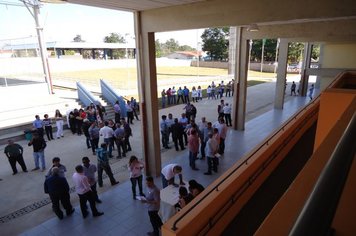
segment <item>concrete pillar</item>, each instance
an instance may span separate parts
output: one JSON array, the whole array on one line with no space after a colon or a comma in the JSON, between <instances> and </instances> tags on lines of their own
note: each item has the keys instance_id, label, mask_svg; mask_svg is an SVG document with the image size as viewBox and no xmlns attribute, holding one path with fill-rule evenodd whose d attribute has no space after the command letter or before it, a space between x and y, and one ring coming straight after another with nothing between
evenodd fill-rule
<instances>
[{"instance_id":1,"label":"concrete pillar","mask_svg":"<svg viewBox=\"0 0 356 236\"><path fill-rule=\"evenodd\" d=\"M236 55L236 37L237 27L230 27L229 44L229 53L228 70L228 74L230 75L234 75L235 73Z\"/></svg>"},{"instance_id":2,"label":"concrete pillar","mask_svg":"<svg viewBox=\"0 0 356 236\"><path fill-rule=\"evenodd\" d=\"M239 130L244 130L245 128L246 103L247 83L248 56L249 49L249 45L248 40L243 38L243 28L239 27L237 30L236 45L236 55L235 72L234 76L235 82L234 86L235 95L234 93L233 107L232 111L233 111L232 117L233 121L233 128Z\"/></svg>"},{"instance_id":3,"label":"concrete pillar","mask_svg":"<svg viewBox=\"0 0 356 236\"><path fill-rule=\"evenodd\" d=\"M288 40L286 39L280 39L279 49L278 62L277 75L276 88L275 93L274 108L279 109L283 109L286 84L287 67L288 51Z\"/></svg>"},{"instance_id":4,"label":"concrete pillar","mask_svg":"<svg viewBox=\"0 0 356 236\"><path fill-rule=\"evenodd\" d=\"M321 63L323 61L324 55L324 43L320 43L319 46L320 44L320 50L319 59L318 68L322 68L323 67ZM322 88L321 87L321 78L323 77L318 75L316 78L315 88L318 89Z\"/></svg>"},{"instance_id":5,"label":"concrete pillar","mask_svg":"<svg viewBox=\"0 0 356 236\"><path fill-rule=\"evenodd\" d=\"M156 61L155 58L155 38L153 32L144 32L142 28L141 16L140 12L135 12L135 35L137 54L137 65L138 79L139 97L141 117L142 127L143 153L145 164L146 175L149 175L159 177L161 170L160 138L159 126L158 111L157 86Z\"/></svg>"},{"instance_id":6,"label":"concrete pillar","mask_svg":"<svg viewBox=\"0 0 356 236\"><path fill-rule=\"evenodd\" d=\"M307 95L308 87L309 75L306 74L306 69L310 68L311 56L311 52L312 48L310 43L305 43L304 48L304 52L302 68L301 79L299 86L299 92L300 96L305 96Z\"/></svg>"}]
</instances>

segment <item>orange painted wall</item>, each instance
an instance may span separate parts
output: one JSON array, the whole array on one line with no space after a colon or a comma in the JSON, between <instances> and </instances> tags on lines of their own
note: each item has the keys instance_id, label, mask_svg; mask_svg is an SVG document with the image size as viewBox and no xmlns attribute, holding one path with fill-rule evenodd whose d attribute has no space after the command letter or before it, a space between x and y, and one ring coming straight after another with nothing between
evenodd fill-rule
<instances>
[{"instance_id":1,"label":"orange painted wall","mask_svg":"<svg viewBox=\"0 0 356 236\"><path fill-rule=\"evenodd\" d=\"M351 90L341 89L329 89L321 94L320 101L320 105L319 116L317 126L315 142L314 147L314 151L318 149L318 148L330 131L335 125L355 97L356 93Z\"/></svg>"}]
</instances>

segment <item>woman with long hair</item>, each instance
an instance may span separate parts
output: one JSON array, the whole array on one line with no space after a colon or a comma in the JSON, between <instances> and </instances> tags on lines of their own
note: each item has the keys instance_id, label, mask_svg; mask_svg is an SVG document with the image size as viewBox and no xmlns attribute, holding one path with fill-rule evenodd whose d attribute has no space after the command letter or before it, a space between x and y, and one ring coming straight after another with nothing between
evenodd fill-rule
<instances>
[{"instance_id":1,"label":"woman with long hair","mask_svg":"<svg viewBox=\"0 0 356 236\"><path fill-rule=\"evenodd\" d=\"M142 170L144 167L143 163L138 160L136 156L131 156L129 161L128 166L130 173L130 178L132 185L133 200L134 199L136 199L136 185L138 184L140 195L141 196L145 196L142 189L142 178L143 178L142 174Z\"/></svg>"},{"instance_id":2,"label":"woman with long hair","mask_svg":"<svg viewBox=\"0 0 356 236\"><path fill-rule=\"evenodd\" d=\"M63 117L59 110L57 109L55 112L55 118L57 131L56 134L56 138L59 139L61 138L59 137L64 137L63 134Z\"/></svg>"}]
</instances>

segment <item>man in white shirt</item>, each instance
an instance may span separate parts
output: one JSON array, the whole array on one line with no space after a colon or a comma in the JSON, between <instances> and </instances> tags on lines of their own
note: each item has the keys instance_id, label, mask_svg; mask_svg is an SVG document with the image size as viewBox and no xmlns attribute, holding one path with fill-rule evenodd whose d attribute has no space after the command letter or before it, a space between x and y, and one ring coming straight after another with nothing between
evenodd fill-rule
<instances>
[{"instance_id":1,"label":"man in white shirt","mask_svg":"<svg viewBox=\"0 0 356 236\"><path fill-rule=\"evenodd\" d=\"M232 111L231 105L230 105L227 103L225 103L225 106L223 108L223 112L225 117L226 125L228 126L232 126L231 115L231 109Z\"/></svg>"},{"instance_id":2,"label":"man in white shirt","mask_svg":"<svg viewBox=\"0 0 356 236\"><path fill-rule=\"evenodd\" d=\"M100 136L103 136L104 140L104 144L105 142L109 148L109 158L111 158L113 157L112 152L112 147L111 143L113 142L114 136L114 132L112 128L108 126L108 121L105 121L104 124L105 126L101 128L99 132Z\"/></svg>"},{"instance_id":3,"label":"man in white shirt","mask_svg":"<svg viewBox=\"0 0 356 236\"><path fill-rule=\"evenodd\" d=\"M78 194L80 201L80 206L83 218L87 217L89 213L88 213L86 204L88 200L89 201L91 210L94 217L96 217L100 216L104 214L103 212L99 212L96 207L95 200L92 190L87 177L84 174L84 170L82 165L79 165L75 167L76 173L73 174L73 182L75 185L76 193Z\"/></svg>"},{"instance_id":4,"label":"man in white shirt","mask_svg":"<svg viewBox=\"0 0 356 236\"><path fill-rule=\"evenodd\" d=\"M185 185L185 183L183 181L182 171L182 167L180 165L176 164L169 164L162 169L161 174L162 184L163 188L167 187L168 185L172 185L176 187L178 187L178 185L174 183L175 177L175 175L178 175L180 180L180 185Z\"/></svg>"}]
</instances>

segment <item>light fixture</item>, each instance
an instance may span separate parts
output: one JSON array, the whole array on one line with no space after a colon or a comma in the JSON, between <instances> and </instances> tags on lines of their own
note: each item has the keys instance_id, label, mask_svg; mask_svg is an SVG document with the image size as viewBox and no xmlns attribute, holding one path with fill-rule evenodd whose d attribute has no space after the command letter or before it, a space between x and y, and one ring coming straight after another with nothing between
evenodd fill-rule
<instances>
[{"instance_id":1,"label":"light fixture","mask_svg":"<svg viewBox=\"0 0 356 236\"><path fill-rule=\"evenodd\" d=\"M247 31L252 32L260 31L259 30L259 29L258 25L254 23L255 24L250 24L247 29Z\"/></svg>"}]
</instances>

